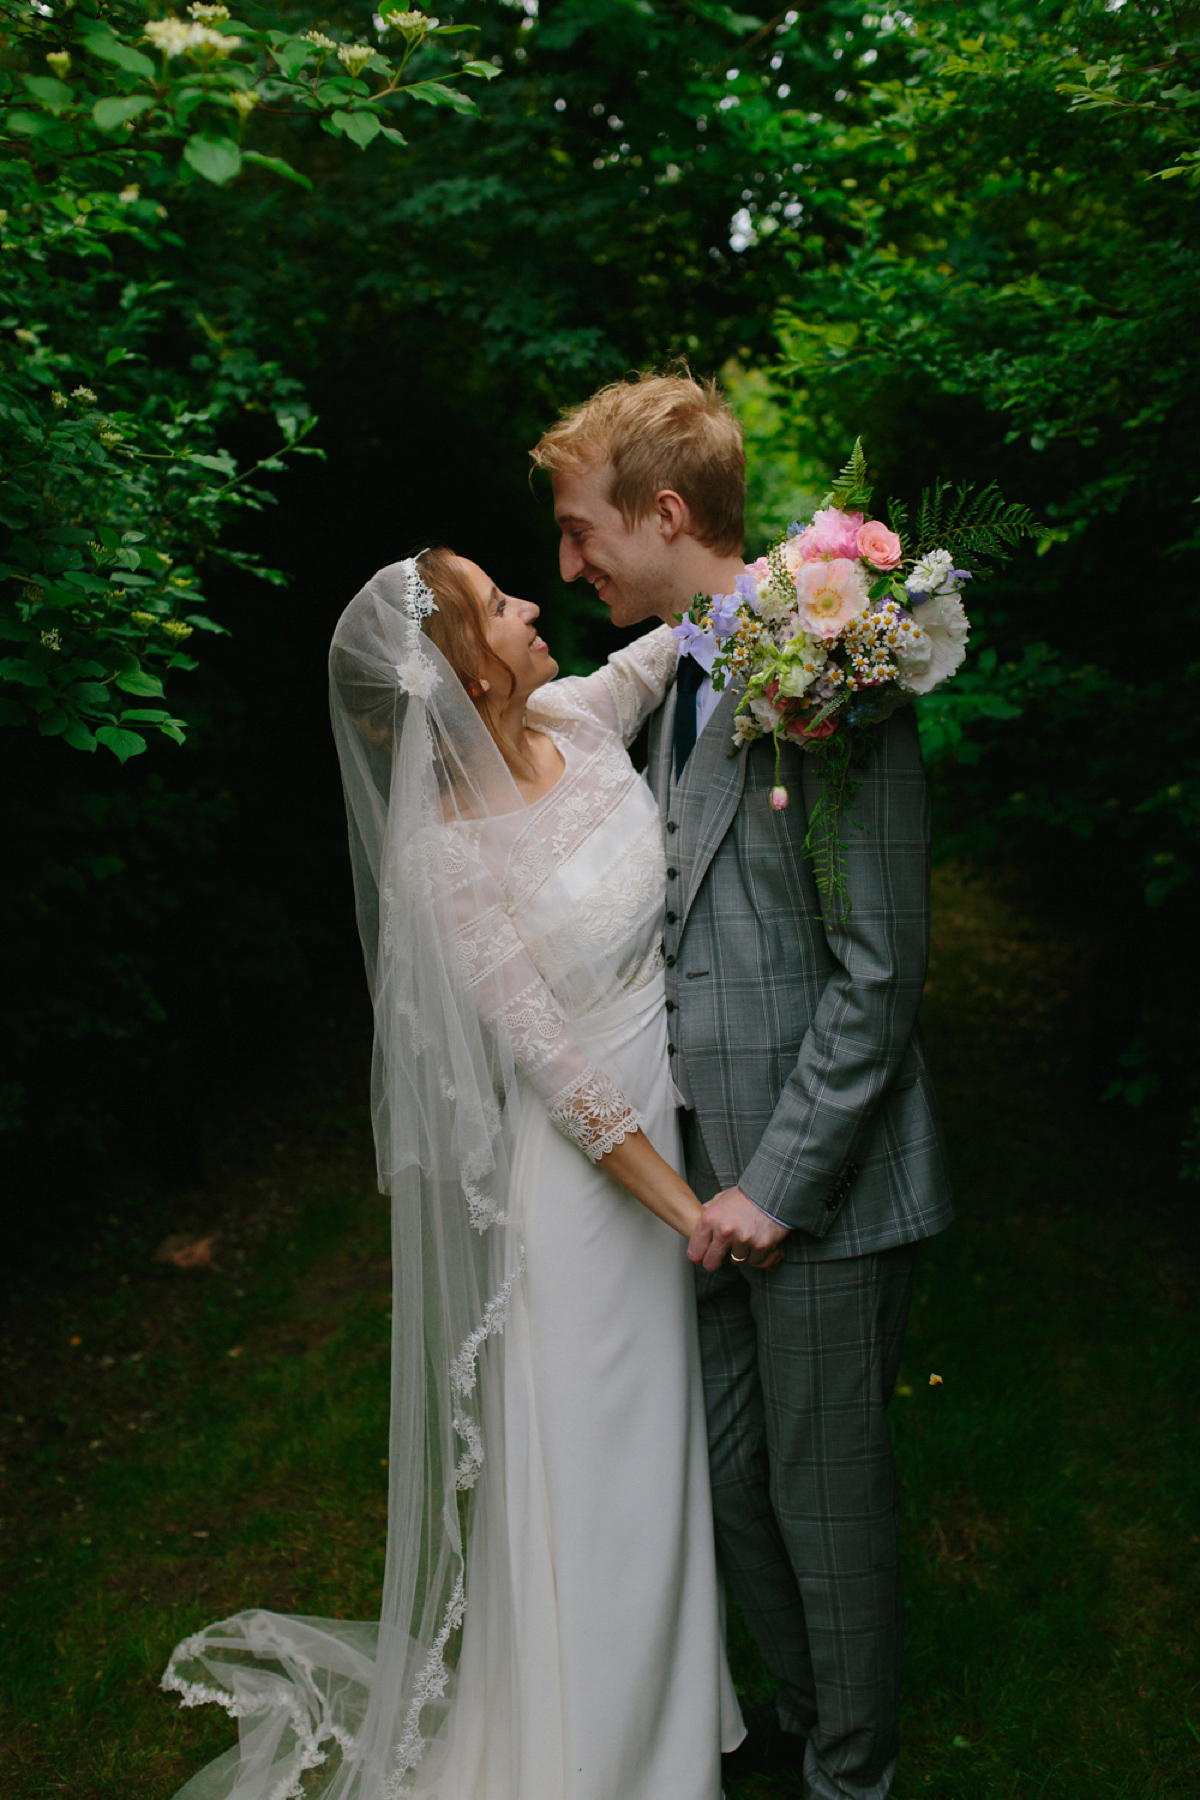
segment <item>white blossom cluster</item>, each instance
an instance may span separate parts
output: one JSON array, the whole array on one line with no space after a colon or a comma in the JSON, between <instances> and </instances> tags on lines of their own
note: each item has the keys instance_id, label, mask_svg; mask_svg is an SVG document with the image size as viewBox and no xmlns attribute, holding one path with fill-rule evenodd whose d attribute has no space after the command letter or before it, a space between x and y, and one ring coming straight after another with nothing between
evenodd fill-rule
<instances>
[{"instance_id":1,"label":"white blossom cluster","mask_svg":"<svg viewBox=\"0 0 1200 1800\"><path fill-rule=\"evenodd\" d=\"M214 31L206 24L184 21L172 16L148 21L145 28L145 37L167 56L172 57L185 53L223 57L241 45L241 38ZM223 7L209 11L226 12Z\"/></svg>"}]
</instances>

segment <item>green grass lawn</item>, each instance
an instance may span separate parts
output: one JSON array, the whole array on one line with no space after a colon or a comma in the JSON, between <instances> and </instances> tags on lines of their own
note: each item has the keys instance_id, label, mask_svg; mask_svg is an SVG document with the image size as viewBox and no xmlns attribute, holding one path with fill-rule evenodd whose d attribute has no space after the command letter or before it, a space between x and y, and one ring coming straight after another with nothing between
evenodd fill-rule
<instances>
[{"instance_id":1,"label":"green grass lawn","mask_svg":"<svg viewBox=\"0 0 1200 1800\"><path fill-rule=\"evenodd\" d=\"M961 1222L924 1251L894 1421L902 1484L908 1630L899 1800L1192 1800L1200 1791L1197 1346L1190 1196L1172 1186L1168 1155L1082 1093L1088 1022L1078 1003L1082 956L987 888L946 876L937 883L935 950L925 1013L951 1139ZM161 1800L234 1737L217 1708L182 1711L156 1685L173 1642L201 1624L248 1605L348 1617L374 1615L385 1534L388 1275L387 1208L374 1191L360 1054L340 1080L248 1118L222 1149L224 1172L209 1192L114 1209L67 1273L19 1286L5 1327L0 1751L4 1799ZM214 1268L177 1269L152 1254L170 1232L219 1231ZM752 1699L769 1693L751 1644L734 1620L735 1673ZM745 1783L736 1800L785 1800L787 1784Z\"/></svg>"}]
</instances>

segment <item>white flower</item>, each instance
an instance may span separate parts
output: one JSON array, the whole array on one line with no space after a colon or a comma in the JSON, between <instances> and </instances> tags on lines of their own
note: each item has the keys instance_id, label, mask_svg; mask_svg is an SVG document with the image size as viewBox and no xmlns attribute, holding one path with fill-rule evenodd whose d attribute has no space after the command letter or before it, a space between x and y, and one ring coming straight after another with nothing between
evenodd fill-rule
<instances>
[{"instance_id":1,"label":"white flower","mask_svg":"<svg viewBox=\"0 0 1200 1800\"><path fill-rule=\"evenodd\" d=\"M183 53L193 43L192 34L197 27L173 17L148 21L144 35L167 56L175 56Z\"/></svg>"},{"instance_id":2,"label":"white flower","mask_svg":"<svg viewBox=\"0 0 1200 1800\"><path fill-rule=\"evenodd\" d=\"M52 70L60 79L64 79L70 68L71 62L70 53L63 51L47 53L45 60Z\"/></svg>"},{"instance_id":3,"label":"white flower","mask_svg":"<svg viewBox=\"0 0 1200 1800\"><path fill-rule=\"evenodd\" d=\"M735 727L733 737L733 742L735 749L741 748L744 744L754 741L763 735L762 729L758 722L744 713L740 713L735 720Z\"/></svg>"},{"instance_id":4,"label":"white flower","mask_svg":"<svg viewBox=\"0 0 1200 1800\"><path fill-rule=\"evenodd\" d=\"M316 30L311 30L303 34L304 38L322 52L334 51L337 47L335 40Z\"/></svg>"},{"instance_id":5,"label":"white flower","mask_svg":"<svg viewBox=\"0 0 1200 1800\"><path fill-rule=\"evenodd\" d=\"M338 59L353 77L357 78L375 52L368 44L342 45L337 51Z\"/></svg>"},{"instance_id":6,"label":"white flower","mask_svg":"<svg viewBox=\"0 0 1200 1800\"><path fill-rule=\"evenodd\" d=\"M773 732L780 721L782 716L780 710L764 697L758 696L749 700L749 708L755 719L765 732Z\"/></svg>"},{"instance_id":7,"label":"white flower","mask_svg":"<svg viewBox=\"0 0 1200 1800\"><path fill-rule=\"evenodd\" d=\"M140 190L138 184L130 184L121 190L117 196L119 202L123 204L132 204L138 200Z\"/></svg>"},{"instance_id":8,"label":"white flower","mask_svg":"<svg viewBox=\"0 0 1200 1800\"><path fill-rule=\"evenodd\" d=\"M80 386L72 391L71 397L86 405L92 405L96 404L97 397L91 389L85 386Z\"/></svg>"},{"instance_id":9,"label":"white flower","mask_svg":"<svg viewBox=\"0 0 1200 1800\"><path fill-rule=\"evenodd\" d=\"M930 662L923 672L903 670L902 685L910 692L921 695L930 693L955 673L965 658L970 623L960 597L956 592L950 591L936 595L915 609L914 616L921 632L930 644Z\"/></svg>"},{"instance_id":10,"label":"white flower","mask_svg":"<svg viewBox=\"0 0 1200 1800\"><path fill-rule=\"evenodd\" d=\"M191 19L204 23L212 23L216 21L229 19L230 15L229 8L222 4L207 4L202 0L194 0L187 9Z\"/></svg>"},{"instance_id":11,"label":"white flower","mask_svg":"<svg viewBox=\"0 0 1200 1800\"><path fill-rule=\"evenodd\" d=\"M947 581L953 570L953 559L946 550L936 549L917 562L907 580L906 585L910 592L936 593Z\"/></svg>"},{"instance_id":12,"label":"white flower","mask_svg":"<svg viewBox=\"0 0 1200 1800\"><path fill-rule=\"evenodd\" d=\"M906 687L910 686L910 677L922 677L929 671L933 655L933 641L916 621L905 618L894 635L896 641L888 643L899 669L901 682Z\"/></svg>"},{"instance_id":13,"label":"white flower","mask_svg":"<svg viewBox=\"0 0 1200 1800\"><path fill-rule=\"evenodd\" d=\"M189 51L203 55L224 56L240 46L241 39L213 31L207 25L187 22L171 16L162 19L147 21L145 36L169 58Z\"/></svg>"},{"instance_id":14,"label":"white flower","mask_svg":"<svg viewBox=\"0 0 1200 1800\"><path fill-rule=\"evenodd\" d=\"M252 112L259 102L259 96L255 91L237 89L230 93L229 98L230 103L244 119Z\"/></svg>"},{"instance_id":15,"label":"white flower","mask_svg":"<svg viewBox=\"0 0 1200 1800\"><path fill-rule=\"evenodd\" d=\"M439 683L439 676L435 665L417 651L413 651L394 668L401 690L422 700L428 700Z\"/></svg>"},{"instance_id":16,"label":"white flower","mask_svg":"<svg viewBox=\"0 0 1200 1800\"><path fill-rule=\"evenodd\" d=\"M386 13L382 17L383 24L390 29L399 31L409 38L422 36L428 31L436 28L439 20L427 16L418 10Z\"/></svg>"}]
</instances>

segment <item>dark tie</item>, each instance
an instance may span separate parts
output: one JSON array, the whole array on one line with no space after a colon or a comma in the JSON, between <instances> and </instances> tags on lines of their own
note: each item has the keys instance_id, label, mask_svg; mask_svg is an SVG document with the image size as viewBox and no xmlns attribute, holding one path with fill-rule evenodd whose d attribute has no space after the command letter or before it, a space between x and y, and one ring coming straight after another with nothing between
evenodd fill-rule
<instances>
[{"instance_id":1,"label":"dark tie","mask_svg":"<svg viewBox=\"0 0 1200 1800\"><path fill-rule=\"evenodd\" d=\"M679 779L695 744L697 735L697 693L705 678L705 671L694 657L687 656L680 659L677 675L674 732L675 776Z\"/></svg>"}]
</instances>

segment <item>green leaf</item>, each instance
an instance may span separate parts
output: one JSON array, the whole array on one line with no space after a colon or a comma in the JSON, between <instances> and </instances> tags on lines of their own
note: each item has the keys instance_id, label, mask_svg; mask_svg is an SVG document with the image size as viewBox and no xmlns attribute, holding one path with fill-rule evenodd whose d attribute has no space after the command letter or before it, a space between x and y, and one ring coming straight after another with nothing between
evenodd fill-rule
<instances>
[{"instance_id":1,"label":"green leaf","mask_svg":"<svg viewBox=\"0 0 1200 1800\"><path fill-rule=\"evenodd\" d=\"M171 715L167 711L151 709L128 709L122 711L121 718L122 725L129 722L160 723L169 719Z\"/></svg>"},{"instance_id":2,"label":"green leaf","mask_svg":"<svg viewBox=\"0 0 1200 1800\"><path fill-rule=\"evenodd\" d=\"M399 130L388 126L381 126L381 133L387 140L399 146L406 146L407 140Z\"/></svg>"},{"instance_id":3,"label":"green leaf","mask_svg":"<svg viewBox=\"0 0 1200 1800\"><path fill-rule=\"evenodd\" d=\"M163 693L162 683L158 677L146 669L138 668L116 676L116 686L126 692L137 695L160 697Z\"/></svg>"},{"instance_id":4,"label":"green leaf","mask_svg":"<svg viewBox=\"0 0 1200 1800\"><path fill-rule=\"evenodd\" d=\"M83 40L84 47L97 56L113 63L130 73L146 77L154 77L157 72L155 64L147 57L109 32L101 32L92 34Z\"/></svg>"},{"instance_id":5,"label":"green leaf","mask_svg":"<svg viewBox=\"0 0 1200 1800\"><path fill-rule=\"evenodd\" d=\"M20 112L10 112L4 122L7 130L28 137L49 137L58 133L59 129L54 120L44 115Z\"/></svg>"},{"instance_id":6,"label":"green leaf","mask_svg":"<svg viewBox=\"0 0 1200 1800\"><path fill-rule=\"evenodd\" d=\"M379 119L374 113L367 111L351 113L337 111L332 114L332 122L336 124L345 136L364 150L380 132L381 126Z\"/></svg>"},{"instance_id":7,"label":"green leaf","mask_svg":"<svg viewBox=\"0 0 1200 1800\"><path fill-rule=\"evenodd\" d=\"M25 75L23 84L31 94L57 114L72 100L72 91L60 81L50 77Z\"/></svg>"},{"instance_id":8,"label":"green leaf","mask_svg":"<svg viewBox=\"0 0 1200 1800\"><path fill-rule=\"evenodd\" d=\"M291 38L275 44L272 53L284 74L290 79L294 78L314 56L314 46L303 38Z\"/></svg>"},{"instance_id":9,"label":"green leaf","mask_svg":"<svg viewBox=\"0 0 1200 1800\"><path fill-rule=\"evenodd\" d=\"M223 452L216 455L197 453L191 454L185 459L189 462L219 473L230 479L236 474L236 464L228 453Z\"/></svg>"},{"instance_id":10,"label":"green leaf","mask_svg":"<svg viewBox=\"0 0 1200 1800\"><path fill-rule=\"evenodd\" d=\"M310 191L313 185L310 179L295 169L283 159L250 150L242 152L242 161L264 167L275 174L292 181Z\"/></svg>"},{"instance_id":11,"label":"green leaf","mask_svg":"<svg viewBox=\"0 0 1200 1800\"><path fill-rule=\"evenodd\" d=\"M68 723L68 715L62 707L54 706L38 715L38 731L43 736L52 736L59 735L64 732Z\"/></svg>"},{"instance_id":12,"label":"green leaf","mask_svg":"<svg viewBox=\"0 0 1200 1800\"><path fill-rule=\"evenodd\" d=\"M237 144L230 138L197 133L187 140L183 153L185 161L203 177L216 185L222 185L237 175L243 158Z\"/></svg>"},{"instance_id":13,"label":"green leaf","mask_svg":"<svg viewBox=\"0 0 1200 1800\"><path fill-rule=\"evenodd\" d=\"M73 698L79 703L90 707L107 706L111 697L107 685L94 681L80 681L75 684L71 690Z\"/></svg>"},{"instance_id":14,"label":"green leaf","mask_svg":"<svg viewBox=\"0 0 1200 1800\"><path fill-rule=\"evenodd\" d=\"M478 111L475 103L462 93L439 82L427 81L400 90L404 95L434 106L448 106L459 112L473 114Z\"/></svg>"},{"instance_id":15,"label":"green leaf","mask_svg":"<svg viewBox=\"0 0 1200 1800\"><path fill-rule=\"evenodd\" d=\"M77 719L69 719L63 731L64 740L73 748L94 753L96 746L96 737L82 721Z\"/></svg>"},{"instance_id":16,"label":"green leaf","mask_svg":"<svg viewBox=\"0 0 1200 1800\"><path fill-rule=\"evenodd\" d=\"M136 94L124 96L110 96L97 100L92 109L92 116L98 126L105 131L116 131L122 124L154 106L156 101L153 95Z\"/></svg>"},{"instance_id":17,"label":"green leaf","mask_svg":"<svg viewBox=\"0 0 1200 1800\"><path fill-rule=\"evenodd\" d=\"M9 657L0 661L0 678L31 687L44 688L49 685L46 675L40 667L21 658Z\"/></svg>"},{"instance_id":18,"label":"green leaf","mask_svg":"<svg viewBox=\"0 0 1200 1800\"><path fill-rule=\"evenodd\" d=\"M229 635L227 628L203 614L186 615L185 622L196 628L212 633L224 635Z\"/></svg>"},{"instance_id":19,"label":"green leaf","mask_svg":"<svg viewBox=\"0 0 1200 1800\"><path fill-rule=\"evenodd\" d=\"M102 726L95 733L96 741L109 748L122 764L132 757L146 751L146 739L138 733L123 730L114 726Z\"/></svg>"},{"instance_id":20,"label":"green leaf","mask_svg":"<svg viewBox=\"0 0 1200 1800\"><path fill-rule=\"evenodd\" d=\"M473 60L463 64L463 73L468 74L489 81L499 76L500 72L496 65L488 61L479 61Z\"/></svg>"}]
</instances>

